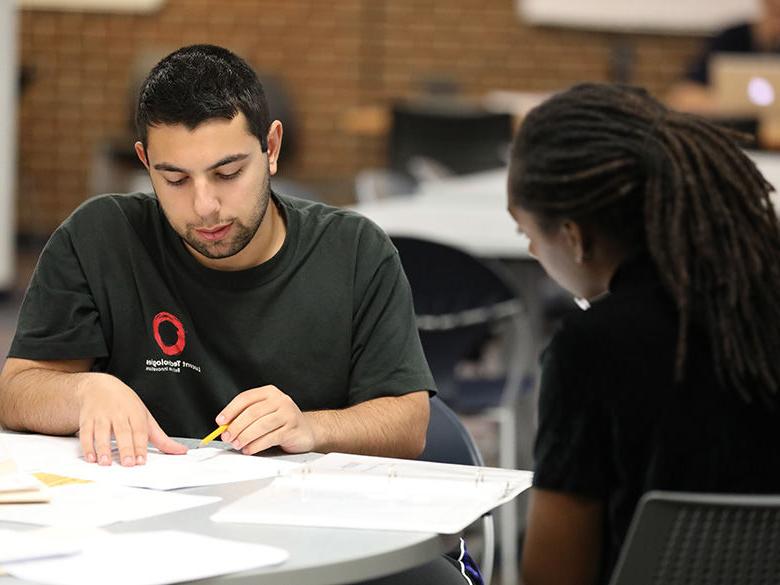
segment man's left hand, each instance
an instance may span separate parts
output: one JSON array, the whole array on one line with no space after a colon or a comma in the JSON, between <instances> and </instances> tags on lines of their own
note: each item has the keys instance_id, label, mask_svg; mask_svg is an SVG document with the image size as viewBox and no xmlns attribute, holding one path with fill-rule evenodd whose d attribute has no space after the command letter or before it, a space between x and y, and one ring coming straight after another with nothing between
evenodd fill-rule
<instances>
[{"instance_id":1,"label":"man's left hand","mask_svg":"<svg viewBox=\"0 0 780 585\"><path fill-rule=\"evenodd\" d=\"M229 424L228 429L221 435L221 439L232 444L234 448L245 454L254 454L276 446L289 453L301 453L313 450L315 445L315 435L310 421L301 411L292 399L275 386L269 385L247 390L237 395L216 418L217 424Z\"/></svg>"}]
</instances>

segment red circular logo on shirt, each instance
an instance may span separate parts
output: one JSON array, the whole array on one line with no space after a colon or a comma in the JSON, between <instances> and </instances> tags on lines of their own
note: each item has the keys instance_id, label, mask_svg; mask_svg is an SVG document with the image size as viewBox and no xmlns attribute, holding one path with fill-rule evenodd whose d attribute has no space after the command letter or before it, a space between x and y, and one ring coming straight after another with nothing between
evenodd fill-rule
<instances>
[{"instance_id":1,"label":"red circular logo on shirt","mask_svg":"<svg viewBox=\"0 0 780 585\"><path fill-rule=\"evenodd\" d=\"M165 355L172 356L180 354L183 350L185 346L185 333L183 325L179 319L173 314L166 312L160 312L153 318L153 333L156 342ZM171 323L175 327L177 336L176 343L167 346L163 341L160 334L160 325L165 322Z\"/></svg>"}]
</instances>

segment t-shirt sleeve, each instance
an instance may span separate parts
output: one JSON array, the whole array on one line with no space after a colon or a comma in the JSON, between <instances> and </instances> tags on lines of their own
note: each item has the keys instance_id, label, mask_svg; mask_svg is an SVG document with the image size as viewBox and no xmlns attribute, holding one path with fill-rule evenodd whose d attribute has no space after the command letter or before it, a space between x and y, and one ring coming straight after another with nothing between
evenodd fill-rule
<instances>
[{"instance_id":1,"label":"t-shirt sleeve","mask_svg":"<svg viewBox=\"0 0 780 585\"><path fill-rule=\"evenodd\" d=\"M598 385L591 373L587 359L583 354L584 340L577 341L571 333L564 330L557 334L543 354L541 385L539 403L539 424L534 449L535 463L534 486L541 488L589 497L601 498L605 496L607 481L609 448L608 439L608 426L598 391Z\"/></svg>"},{"instance_id":2,"label":"t-shirt sleeve","mask_svg":"<svg viewBox=\"0 0 780 585\"><path fill-rule=\"evenodd\" d=\"M100 358L108 355L106 343L100 324L99 314L71 238L66 228L61 226L52 236L42 252L24 299L20 312L16 333L9 352L9 357L39 360L60 360L67 359Z\"/></svg>"},{"instance_id":3,"label":"t-shirt sleeve","mask_svg":"<svg viewBox=\"0 0 780 585\"><path fill-rule=\"evenodd\" d=\"M435 391L434 382L424 355L417 330L410 287L402 268L398 254L387 236L371 224L361 237L356 268L351 366L350 403L356 403L382 396L400 395L422 390Z\"/></svg>"}]
</instances>

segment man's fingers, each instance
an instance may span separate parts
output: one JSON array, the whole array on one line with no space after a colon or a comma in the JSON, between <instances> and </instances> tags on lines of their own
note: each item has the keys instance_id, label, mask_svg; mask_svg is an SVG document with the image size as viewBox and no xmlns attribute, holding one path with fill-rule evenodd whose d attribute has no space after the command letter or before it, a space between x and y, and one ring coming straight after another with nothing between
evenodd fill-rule
<instances>
[{"instance_id":1,"label":"man's fingers","mask_svg":"<svg viewBox=\"0 0 780 585\"><path fill-rule=\"evenodd\" d=\"M241 452L247 455L253 455L275 446L280 445L287 430L283 427L280 428L257 439L242 447Z\"/></svg>"},{"instance_id":2,"label":"man's fingers","mask_svg":"<svg viewBox=\"0 0 780 585\"><path fill-rule=\"evenodd\" d=\"M170 438L161 428L150 414L148 415L149 433L149 442L161 452L169 454L184 454L189 450L186 446Z\"/></svg>"},{"instance_id":3,"label":"man's fingers","mask_svg":"<svg viewBox=\"0 0 780 585\"><path fill-rule=\"evenodd\" d=\"M273 432L284 427L287 422L285 418L281 416L277 410L259 417L254 420L237 436L231 442L236 449L240 449L258 439L268 435Z\"/></svg>"},{"instance_id":4,"label":"man's fingers","mask_svg":"<svg viewBox=\"0 0 780 585\"><path fill-rule=\"evenodd\" d=\"M120 464L127 467L135 465L134 439L130 421L122 418L121 418L113 421L112 425L118 451Z\"/></svg>"},{"instance_id":5,"label":"man's fingers","mask_svg":"<svg viewBox=\"0 0 780 585\"><path fill-rule=\"evenodd\" d=\"M244 411L252 404L265 400L269 397L273 391L280 392L273 386L262 386L264 387L250 389L240 393L217 415L216 420L218 425L230 424Z\"/></svg>"},{"instance_id":6,"label":"man's fingers","mask_svg":"<svg viewBox=\"0 0 780 585\"><path fill-rule=\"evenodd\" d=\"M111 425L109 420L104 418L95 419L94 426L94 445L98 465L111 465L112 460L111 445Z\"/></svg>"},{"instance_id":7,"label":"man's fingers","mask_svg":"<svg viewBox=\"0 0 780 585\"><path fill-rule=\"evenodd\" d=\"M90 420L80 423L79 436L82 452L86 461L92 463L97 461L94 445L94 423L91 419Z\"/></svg>"},{"instance_id":8,"label":"man's fingers","mask_svg":"<svg viewBox=\"0 0 780 585\"><path fill-rule=\"evenodd\" d=\"M132 441L134 450L135 464L140 465L145 464L147 455L147 446L149 438L149 430L147 421L145 417L137 415L130 417L130 423L132 435Z\"/></svg>"},{"instance_id":9,"label":"man's fingers","mask_svg":"<svg viewBox=\"0 0 780 585\"><path fill-rule=\"evenodd\" d=\"M259 403L253 403L235 417L230 424L228 428L222 435L222 440L227 441L235 445L237 440L241 441L240 437L246 433L248 428L257 421L265 418L275 413L277 408L269 401L263 401ZM255 434L252 438L252 441L260 435ZM277 427L268 428L266 432L272 430ZM243 443L248 442L244 436Z\"/></svg>"}]
</instances>

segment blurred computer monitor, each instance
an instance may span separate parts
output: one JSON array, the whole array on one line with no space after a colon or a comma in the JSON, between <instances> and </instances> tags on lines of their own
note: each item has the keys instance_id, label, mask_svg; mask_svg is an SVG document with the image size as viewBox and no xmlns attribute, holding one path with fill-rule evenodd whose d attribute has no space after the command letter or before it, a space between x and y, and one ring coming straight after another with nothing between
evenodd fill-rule
<instances>
[{"instance_id":1,"label":"blurred computer monitor","mask_svg":"<svg viewBox=\"0 0 780 585\"><path fill-rule=\"evenodd\" d=\"M710 74L711 84L720 113L725 116L755 116L760 117L766 114L780 115L780 55L718 53L710 60Z\"/></svg>"}]
</instances>

